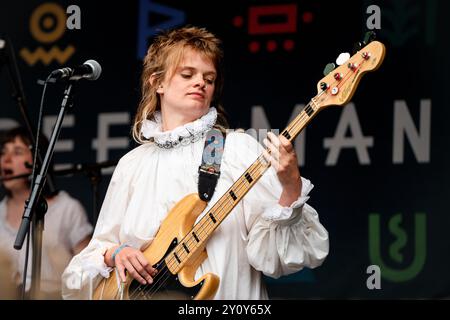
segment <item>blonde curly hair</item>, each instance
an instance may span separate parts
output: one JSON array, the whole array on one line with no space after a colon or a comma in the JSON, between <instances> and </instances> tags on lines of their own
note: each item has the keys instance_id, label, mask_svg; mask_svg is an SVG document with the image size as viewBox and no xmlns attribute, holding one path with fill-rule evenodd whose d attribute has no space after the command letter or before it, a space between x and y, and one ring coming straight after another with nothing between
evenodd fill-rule
<instances>
[{"instance_id":1,"label":"blonde curly hair","mask_svg":"<svg viewBox=\"0 0 450 320\"><path fill-rule=\"evenodd\" d=\"M161 109L159 94L156 91L159 85L163 82L165 78L169 79L173 76L176 69L182 61L186 49L192 49L202 54L207 58L211 60L216 69L217 75L215 82L215 90L213 96L212 104L216 107L218 114L216 127L223 132L228 128L224 110L219 101L222 92L223 84L223 74L222 67L223 53L221 47L221 41L213 34L203 28L191 26L187 26L181 28L168 31L162 33L157 36L149 48L143 62L143 70L141 78L141 85L142 97L137 110L132 130L133 137L136 142L142 144L148 142L141 134L141 128L144 121L153 119L154 112Z\"/></svg>"}]
</instances>

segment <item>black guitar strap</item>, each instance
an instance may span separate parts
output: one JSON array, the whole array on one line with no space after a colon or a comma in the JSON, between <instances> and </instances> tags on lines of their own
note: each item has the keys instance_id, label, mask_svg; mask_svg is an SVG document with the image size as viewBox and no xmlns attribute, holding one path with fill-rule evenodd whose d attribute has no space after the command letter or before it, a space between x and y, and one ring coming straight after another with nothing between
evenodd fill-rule
<instances>
[{"instance_id":1,"label":"black guitar strap","mask_svg":"<svg viewBox=\"0 0 450 320\"><path fill-rule=\"evenodd\" d=\"M225 136L219 129L212 128L207 132L202 158L202 162L198 171L199 173L198 190L199 197L204 201L208 202L213 196L217 182L220 176L220 167L224 149L225 141Z\"/></svg>"}]
</instances>

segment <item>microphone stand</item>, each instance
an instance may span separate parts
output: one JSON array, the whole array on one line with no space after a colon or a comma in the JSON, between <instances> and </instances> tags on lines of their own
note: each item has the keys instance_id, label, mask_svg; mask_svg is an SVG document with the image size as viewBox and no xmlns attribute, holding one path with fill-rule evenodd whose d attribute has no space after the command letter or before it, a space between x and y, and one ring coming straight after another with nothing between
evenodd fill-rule
<instances>
[{"instance_id":1,"label":"microphone stand","mask_svg":"<svg viewBox=\"0 0 450 320\"><path fill-rule=\"evenodd\" d=\"M69 81L66 86L60 111L53 129L45 157L40 168L40 172L33 181L32 189L29 197L26 202L21 224L14 244L14 248L20 250L23 244L25 236L29 229L33 216L33 212L36 212L36 216L33 222L33 235L34 239L33 248L33 257L33 278L34 285L32 286L31 297L37 298L40 290L41 251L42 247L42 233L44 226L44 216L47 209L47 204L42 194L41 194L46 181L49 165L53 156L55 145L60 133L67 107L71 108L73 105L72 96L72 90L73 82ZM25 284L23 287L25 291Z\"/></svg>"},{"instance_id":2,"label":"microphone stand","mask_svg":"<svg viewBox=\"0 0 450 320\"><path fill-rule=\"evenodd\" d=\"M52 196L57 193L54 181L52 175L48 175L48 177L44 176L38 176L39 180L45 177L38 195L31 195L24 208L28 207L30 199L33 199L32 205L37 214L32 226L33 246L32 277L31 297L37 297L37 294L40 290L41 260L42 240L42 234L44 227L44 216L47 209L47 205L44 198L39 197L46 179L49 192ZM1 45L0 50L5 52L0 52L1 63L7 65L7 69L12 89L12 95L17 104L29 134L30 139L37 156L37 167L43 163L41 153L36 147L36 139L39 138L34 136L34 130L27 112L26 101L22 84L12 43L7 36L1 36L0 41ZM32 217L31 207L28 212L25 210L24 216L15 241L14 249L21 250L25 236L29 232L30 220ZM24 272L24 281L22 291L22 299L25 295L27 274ZM35 204L37 198L40 198L37 205ZM43 172L43 166L40 171ZM26 271L27 265L24 266Z\"/></svg>"}]
</instances>

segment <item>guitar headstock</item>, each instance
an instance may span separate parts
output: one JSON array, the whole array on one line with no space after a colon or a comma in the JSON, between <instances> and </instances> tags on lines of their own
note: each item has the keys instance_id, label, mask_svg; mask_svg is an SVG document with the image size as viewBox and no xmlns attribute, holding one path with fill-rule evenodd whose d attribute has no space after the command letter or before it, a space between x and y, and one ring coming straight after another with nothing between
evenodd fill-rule
<instances>
[{"instance_id":1,"label":"guitar headstock","mask_svg":"<svg viewBox=\"0 0 450 320\"><path fill-rule=\"evenodd\" d=\"M378 69L384 60L385 52L385 46L380 42L376 41L372 41L358 51L345 63L332 71L318 82L318 95L312 100L317 108L322 108L334 105L345 105L350 101L356 89L363 74Z\"/></svg>"}]
</instances>

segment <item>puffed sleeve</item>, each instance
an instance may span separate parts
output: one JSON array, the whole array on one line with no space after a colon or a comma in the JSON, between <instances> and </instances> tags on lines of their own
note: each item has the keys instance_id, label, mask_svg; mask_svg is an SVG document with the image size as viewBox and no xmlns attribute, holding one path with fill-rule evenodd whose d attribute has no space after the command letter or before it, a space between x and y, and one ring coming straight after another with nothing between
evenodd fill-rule
<instances>
[{"instance_id":1,"label":"puffed sleeve","mask_svg":"<svg viewBox=\"0 0 450 320\"><path fill-rule=\"evenodd\" d=\"M299 271L304 267L314 268L321 265L328 254L329 248L328 233L320 222L317 211L306 203L309 198L309 193L314 186L309 180L302 177L302 191L300 197L289 207L283 207L278 204L282 191L282 187L275 171L271 166L243 199L243 219L247 233L247 246L246 250L249 262L253 267L268 276L276 278ZM228 135L225 148L235 180L252 164L263 151L262 145L250 135L243 133L233 133Z\"/></svg>"},{"instance_id":2,"label":"puffed sleeve","mask_svg":"<svg viewBox=\"0 0 450 320\"><path fill-rule=\"evenodd\" d=\"M119 162L112 176L98 219L94 233L90 242L78 255L74 256L62 275L62 295L64 299L88 299L92 297L93 288L97 286L102 277L109 277L109 273L112 269L107 266L104 262L104 255L109 248L119 243L119 232L121 223L129 201L129 196L132 192L130 183L126 173L127 167L123 158Z\"/></svg>"}]
</instances>

